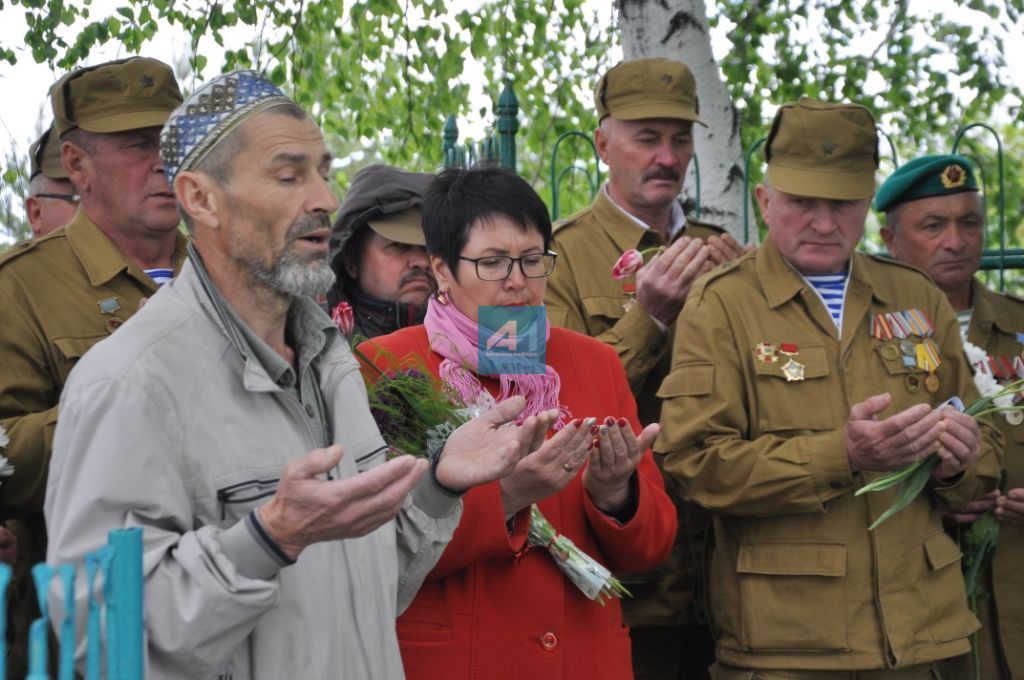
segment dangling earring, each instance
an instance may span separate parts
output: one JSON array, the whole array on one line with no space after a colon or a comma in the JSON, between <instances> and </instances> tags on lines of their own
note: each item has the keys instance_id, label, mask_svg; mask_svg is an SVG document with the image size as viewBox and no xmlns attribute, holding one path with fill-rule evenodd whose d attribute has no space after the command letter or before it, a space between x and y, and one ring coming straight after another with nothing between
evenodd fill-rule
<instances>
[{"instance_id":1,"label":"dangling earring","mask_svg":"<svg viewBox=\"0 0 1024 680\"><path fill-rule=\"evenodd\" d=\"M439 304L443 305L447 305L449 302L446 292L442 291L438 291L436 295L436 299Z\"/></svg>"}]
</instances>

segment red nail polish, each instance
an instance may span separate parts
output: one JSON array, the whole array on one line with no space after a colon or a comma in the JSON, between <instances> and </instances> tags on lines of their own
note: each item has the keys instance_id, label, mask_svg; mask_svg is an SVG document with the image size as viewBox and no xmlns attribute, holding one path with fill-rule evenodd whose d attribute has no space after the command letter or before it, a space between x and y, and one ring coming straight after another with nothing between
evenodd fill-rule
<instances>
[{"instance_id":1,"label":"red nail polish","mask_svg":"<svg viewBox=\"0 0 1024 680\"><path fill-rule=\"evenodd\" d=\"M628 421L624 418L620 417L617 422L618 426L621 428L627 427L628 423Z\"/></svg>"},{"instance_id":2,"label":"red nail polish","mask_svg":"<svg viewBox=\"0 0 1024 680\"><path fill-rule=\"evenodd\" d=\"M582 422L582 418L577 418L573 420L572 425L574 428L578 428Z\"/></svg>"},{"instance_id":3,"label":"red nail polish","mask_svg":"<svg viewBox=\"0 0 1024 680\"><path fill-rule=\"evenodd\" d=\"M607 416L605 420L605 425L610 427L615 424L615 420L610 416Z\"/></svg>"},{"instance_id":4,"label":"red nail polish","mask_svg":"<svg viewBox=\"0 0 1024 680\"><path fill-rule=\"evenodd\" d=\"M595 424L590 429L590 434L594 435L598 434L599 426Z\"/></svg>"},{"instance_id":5,"label":"red nail polish","mask_svg":"<svg viewBox=\"0 0 1024 680\"><path fill-rule=\"evenodd\" d=\"M592 441L591 444L591 449L595 448L599 446L599 439L595 437Z\"/></svg>"}]
</instances>

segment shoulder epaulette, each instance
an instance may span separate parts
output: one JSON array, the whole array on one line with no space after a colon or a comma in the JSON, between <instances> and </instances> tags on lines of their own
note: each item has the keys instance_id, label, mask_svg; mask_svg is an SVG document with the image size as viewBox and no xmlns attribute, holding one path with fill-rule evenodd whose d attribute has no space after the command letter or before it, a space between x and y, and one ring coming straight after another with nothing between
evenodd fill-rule
<instances>
[{"instance_id":1,"label":"shoulder epaulette","mask_svg":"<svg viewBox=\"0 0 1024 680\"><path fill-rule=\"evenodd\" d=\"M686 217L686 228L693 227L703 228L720 233L726 233L727 229L719 225L701 221L688 215Z\"/></svg>"},{"instance_id":2,"label":"shoulder epaulette","mask_svg":"<svg viewBox=\"0 0 1024 680\"><path fill-rule=\"evenodd\" d=\"M38 241L31 239L27 239L13 244L0 253L0 267L22 255L29 252L37 246Z\"/></svg>"},{"instance_id":3,"label":"shoulder epaulette","mask_svg":"<svg viewBox=\"0 0 1024 680\"><path fill-rule=\"evenodd\" d=\"M583 209L565 218L561 219L554 223L552 229L553 233L556 233L569 227L577 222L582 217L590 212L592 207L588 206Z\"/></svg>"},{"instance_id":4,"label":"shoulder epaulette","mask_svg":"<svg viewBox=\"0 0 1024 680\"><path fill-rule=\"evenodd\" d=\"M887 255L871 253L864 253L872 262L904 268L920 275L931 281L931 279L925 271L911 264L896 260Z\"/></svg>"}]
</instances>

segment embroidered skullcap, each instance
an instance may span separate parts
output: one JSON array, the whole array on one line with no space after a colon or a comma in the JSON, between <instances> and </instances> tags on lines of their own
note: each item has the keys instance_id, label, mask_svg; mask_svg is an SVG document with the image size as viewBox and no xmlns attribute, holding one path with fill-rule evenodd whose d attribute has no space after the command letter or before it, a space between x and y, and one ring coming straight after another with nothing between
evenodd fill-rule
<instances>
[{"instance_id":1,"label":"embroidered skullcap","mask_svg":"<svg viewBox=\"0 0 1024 680\"><path fill-rule=\"evenodd\" d=\"M174 180L180 171L190 169L200 162L226 135L254 115L278 105L294 103L282 91L257 72L250 70L239 70L217 76L192 93L170 116L161 133L161 156L169 186L173 187Z\"/></svg>"}]
</instances>

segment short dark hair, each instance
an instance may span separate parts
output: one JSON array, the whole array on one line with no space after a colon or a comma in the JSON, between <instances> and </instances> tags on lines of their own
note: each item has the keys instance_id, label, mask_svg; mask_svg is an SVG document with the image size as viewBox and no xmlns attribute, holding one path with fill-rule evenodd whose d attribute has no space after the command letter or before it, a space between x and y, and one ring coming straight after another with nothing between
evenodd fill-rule
<instances>
[{"instance_id":1,"label":"short dark hair","mask_svg":"<svg viewBox=\"0 0 1024 680\"><path fill-rule=\"evenodd\" d=\"M545 251L550 247L552 226L547 207L528 182L513 172L494 165L479 165L467 169L455 168L444 170L431 183L423 196L422 221L428 254L438 256L447 264L454 277L462 250L468 240L470 228L479 221L499 215L506 217L520 226L524 232L534 228L542 235Z\"/></svg>"}]
</instances>

